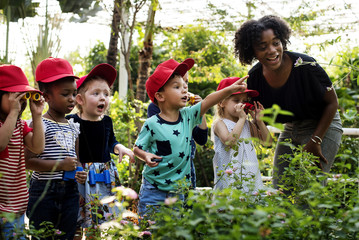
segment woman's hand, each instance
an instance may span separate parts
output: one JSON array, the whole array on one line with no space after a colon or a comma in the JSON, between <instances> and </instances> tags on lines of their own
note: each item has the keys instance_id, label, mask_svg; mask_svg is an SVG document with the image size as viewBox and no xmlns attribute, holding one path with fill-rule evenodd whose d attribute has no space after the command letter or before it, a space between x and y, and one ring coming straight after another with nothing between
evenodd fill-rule
<instances>
[{"instance_id":1,"label":"woman's hand","mask_svg":"<svg viewBox=\"0 0 359 240\"><path fill-rule=\"evenodd\" d=\"M315 156L319 157L319 158L316 162L317 166L322 170L323 170L322 162L328 164L328 163L327 159L323 156L321 149L321 146L319 144L315 143L311 140L309 140L309 141L305 146L303 149L304 150L311 153Z\"/></svg>"}]
</instances>

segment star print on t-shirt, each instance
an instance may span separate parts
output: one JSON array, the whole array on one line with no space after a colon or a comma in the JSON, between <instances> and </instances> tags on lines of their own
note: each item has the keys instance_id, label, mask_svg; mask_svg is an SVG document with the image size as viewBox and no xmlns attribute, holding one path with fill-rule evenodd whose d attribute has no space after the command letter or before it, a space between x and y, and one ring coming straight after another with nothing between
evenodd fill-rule
<instances>
[{"instance_id":1,"label":"star print on t-shirt","mask_svg":"<svg viewBox=\"0 0 359 240\"><path fill-rule=\"evenodd\" d=\"M142 147L142 150L156 155L162 158L162 161L156 166L152 168L147 165L144 166L143 174L144 178L160 190L167 191L174 191L179 187L175 182L185 179L186 184L190 184L189 180L190 178L190 159L191 147L190 142L193 128L201 122L201 119L199 115L201 103L194 106L182 108L179 113L177 121L170 122L161 118L158 114L146 120L137 140L135 144Z\"/></svg>"}]
</instances>

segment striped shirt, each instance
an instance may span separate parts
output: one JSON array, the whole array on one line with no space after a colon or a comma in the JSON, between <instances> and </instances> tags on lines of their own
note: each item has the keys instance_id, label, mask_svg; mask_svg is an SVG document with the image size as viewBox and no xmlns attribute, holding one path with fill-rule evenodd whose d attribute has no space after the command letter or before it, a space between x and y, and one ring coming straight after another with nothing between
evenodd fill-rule
<instances>
[{"instance_id":1,"label":"striped shirt","mask_svg":"<svg viewBox=\"0 0 359 240\"><path fill-rule=\"evenodd\" d=\"M68 123L59 123L49 119L43 118L44 127L45 131L45 148L43 152L36 157L47 160L64 160L67 156L72 157L77 157L75 149L76 140L79 134L79 124L72 121L74 120L69 120ZM40 172L35 170L32 175L32 179L41 180L47 180L62 179L63 175L63 171L46 171Z\"/></svg>"},{"instance_id":2,"label":"striped shirt","mask_svg":"<svg viewBox=\"0 0 359 240\"><path fill-rule=\"evenodd\" d=\"M12 136L6 148L0 152L0 212L7 212L23 214L26 210L28 201L28 190L26 182L25 160L24 153L24 137L33 130L31 129L24 120L18 119ZM4 122L0 122L0 126L1 128Z\"/></svg>"}]
</instances>

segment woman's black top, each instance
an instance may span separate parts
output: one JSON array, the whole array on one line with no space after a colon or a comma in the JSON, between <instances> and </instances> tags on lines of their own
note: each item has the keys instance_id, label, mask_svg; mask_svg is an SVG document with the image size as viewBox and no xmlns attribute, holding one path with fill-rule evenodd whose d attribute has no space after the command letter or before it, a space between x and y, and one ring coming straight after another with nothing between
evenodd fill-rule
<instances>
[{"instance_id":1,"label":"woman's black top","mask_svg":"<svg viewBox=\"0 0 359 240\"><path fill-rule=\"evenodd\" d=\"M276 122L284 123L298 120L311 119L319 120L321 117L326 104L323 100L324 94L332 87L332 83L325 71L315 60L315 59L304 54L285 51L285 52L291 59L293 63L292 69L287 81L282 87L276 88L271 87L264 78L263 74L262 63L257 63L249 72L249 77L247 81L247 85L248 89L257 90L260 95L252 100L258 101L266 108L271 108L273 104L277 104L282 109L292 112L295 116L278 115ZM294 66L298 59L301 58L304 63L298 66Z\"/></svg>"}]
</instances>

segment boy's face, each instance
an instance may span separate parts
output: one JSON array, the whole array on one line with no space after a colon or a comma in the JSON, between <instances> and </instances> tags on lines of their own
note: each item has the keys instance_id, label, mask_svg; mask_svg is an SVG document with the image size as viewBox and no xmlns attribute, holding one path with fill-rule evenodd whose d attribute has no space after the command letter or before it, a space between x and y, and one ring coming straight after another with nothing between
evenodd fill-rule
<instances>
[{"instance_id":1,"label":"boy's face","mask_svg":"<svg viewBox=\"0 0 359 240\"><path fill-rule=\"evenodd\" d=\"M175 76L175 77L171 79L164 85L163 90L162 92L159 92L155 94L160 94L160 98L158 98L158 102L161 103L165 103L167 107L181 108L186 106L188 96L187 91L188 88L186 84L181 76Z\"/></svg>"},{"instance_id":2,"label":"boy's face","mask_svg":"<svg viewBox=\"0 0 359 240\"><path fill-rule=\"evenodd\" d=\"M57 112L61 114L67 114L71 112L74 108L75 104L75 98L77 93L77 89L75 79L68 79L64 80L61 80L57 82L53 85L48 93L44 94L46 100L50 108Z\"/></svg>"},{"instance_id":3,"label":"boy's face","mask_svg":"<svg viewBox=\"0 0 359 240\"><path fill-rule=\"evenodd\" d=\"M97 79L89 82L85 87L86 87L85 91L81 92L77 97L77 103L82 106L82 117L88 120L97 121L104 115L107 108L109 104L110 96L110 88L106 80L101 79Z\"/></svg>"}]
</instances>

